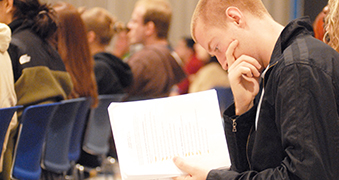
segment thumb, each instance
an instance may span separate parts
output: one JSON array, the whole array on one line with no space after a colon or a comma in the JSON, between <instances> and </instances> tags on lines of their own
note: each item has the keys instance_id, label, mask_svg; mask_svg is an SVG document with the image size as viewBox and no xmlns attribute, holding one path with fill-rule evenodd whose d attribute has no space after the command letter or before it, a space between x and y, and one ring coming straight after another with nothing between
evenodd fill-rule
<instances>
[{"instance_id":1,"label":"thumb","mask_svg":"<svg viewBox=\"0 0 339 180\"><path fill-rule=\"evenodd\" d=\"M191 174L195 172L196 170L193 166L187 163L183 158L179 157L174 157L173 160L174 164L181 170L189 174Z\"/></svg>"}]
</instances>

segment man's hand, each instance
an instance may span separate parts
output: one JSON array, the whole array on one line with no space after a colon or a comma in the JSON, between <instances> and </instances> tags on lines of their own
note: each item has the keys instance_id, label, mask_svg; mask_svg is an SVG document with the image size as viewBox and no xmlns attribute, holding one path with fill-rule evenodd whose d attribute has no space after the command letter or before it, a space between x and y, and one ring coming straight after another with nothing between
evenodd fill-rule
<instances>
[{"instance_id":1,"label":"man's hand","mask_svg":"<svg viewBox=\"0 0 339 180\"><path fill-rule=\"evenodd\" d=\"M187 180L185 179L194 180L204 180L206 179L209 172L209 170L203 168L195 165L189 164L183 160L183 159L179 157L175 157L173 160L176 166L183 171L189 174L185 176L181 176L173 178L175 180Z\"/></svg>"},{"instance_id":2,"label":"man's hand","mask_svg":"<svg viewBox=\"0 0 339 180\"><path fill-rule=\"evenodd\" d=\"M113 54L118 57L121 58L123 58L124 55L129 52L129 45L130 47L129 40L127 35L127 31L124 30L119 32L115 35L112 53Z\"/></svg>"},{"instance_id":3,"label":"man's hand","mask_svg":"<svg viewBox=\"0 0 339 180\"><path fill-rule=\"evenodd\" d=\"M240 115L244 113L250 109L253 105L253 101L255 97L259 92L259 88L260 71L262 67L259 62L255 59L247 55L243 55L236 59L234 56L234 52L238 44L238 40L234 40L229 46L226 52L226 58L228 63L228 67L229 79L234 98L236 112L236 115Z\"/></svg>"}]
</instances>

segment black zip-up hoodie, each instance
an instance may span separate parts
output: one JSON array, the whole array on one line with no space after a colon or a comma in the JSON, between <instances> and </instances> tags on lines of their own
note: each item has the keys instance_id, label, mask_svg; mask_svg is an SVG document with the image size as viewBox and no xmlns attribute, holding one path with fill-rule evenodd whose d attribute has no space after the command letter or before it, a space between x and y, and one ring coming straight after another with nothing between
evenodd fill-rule
<instances>
[{"instance_id":1,"label":"black zip-up hoodie","mask_svg":"<svg viewBox=\"0 0 339 180\"><path fill-rule=\"evenodd\" d=\"M12 31L12 39L8 51L12 61L15 85L15 89L18 100L17 104L26 106L36 104L59 101L67 98L73 88L73 85L69 74L66 70L63 62L58 52L45 40L38 36L39 35L32 30L34 24L33 20L25 19L17 19L8 24Z\"/></svg>"},{"instance_id":2,"label":"black zip-up hoodie","mask_svg":"<svg viewBox=\"0 0 339 180\"><path fill-rule=\"evenodd\" d=\"M130 85L132 83L133 79L133 75L131 70L128 64L124 62L119 58L109 53L103 52L94 55L95 63L95 74L97 82L98 88L98 93L101 94L111 94L124 93L124 89Z\"/></svg>"},{"instance_id":3,"label":"black zip-up hoodie","mask_svg":"<svg viewBox=\"0 0 339 180\"><path fill-rule=\"evenodd\" d=\"M339 119L338 115L339 93L339 54L329 46L313 37L312 28L309 19L302 18L293 21L285 27L276 44L271 59L270 64L261 83L264 88L264 92L257 124L255 118L258 105L257 99L253 108L239 117L235 116L234 104L224 112L225 124L225 132L232 165L230 170L212 170L209 174L207 179L218 179L231 180L235 179L246 180L254 179L289 180L339 180ZM260 98L261 92L259 92L256 99Z\"/></svg>"}]
</instances>

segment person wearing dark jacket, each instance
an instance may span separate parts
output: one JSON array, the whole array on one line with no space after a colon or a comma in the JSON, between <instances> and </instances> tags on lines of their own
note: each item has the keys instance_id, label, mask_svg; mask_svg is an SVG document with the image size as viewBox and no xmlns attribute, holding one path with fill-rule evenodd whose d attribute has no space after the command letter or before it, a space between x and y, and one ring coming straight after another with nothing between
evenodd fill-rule
<instances>
[{"instance_id":1,"label":"person wearing dark jacket","mask_svg":"<svg viewBox=\"0 0 339 180\"><path fill-rule=\"evenodd\" d=\"M216 56L219 62L229 73L229 78L234 98L234 104L224 111L225 131L231 162L231 169L222 168L210 170L198 164L189 164L180 157L174 158L174 163L181 169L189 174L174 179L203 179L248 180L252 179L291 180L334 180L339 179L339 118L338 100L339 76L339 54L333 49L321 41L313 37L312 25L308 18L300 18L289 23L285 28L273 20L260 0L221 1L213 0L200 0L192 19L193 37L211 54Z\"/></svg>"},{"instance_id":2,"label":"person wearing dark jacket","mask_svg":"<svg viewBox=\"0 0 339 180\"><path fill-rule=\"evenodd\" d=\"M118 26L119 23L113 15L103 8L97 7L83 10L81 15L87 30L88 37L88 41L90 45L90 50L95 60L95 74L97 82L99 95L102 94L113 94L124 93L126 88L132 83L133 77L132 72L128 64L122 61L121 57L117 57L118 55L114 55L106 51L114 35L124 30L122 26ZM119 56L125 53L120 52Z\"/></svg>"},{"instance_id":3,"label":"person wearing dark jacket","mask_svg":"<svg viewBox=\"0 0 339 180\"><path fill-rule=\"evenodd\" d=\"M59 54L47 41L55 32L57 28L56 21L56 17L49 6L45 4L41 4L38 0L0 0L0 22L8 24L12 31L12 39L8 51L12 61L15 85L15 89L17 97L17 104L26 107L30 105L41 104L55 102L66 99L73 89L73 84L70 75L66 70L63 62ZM0 179L9 179L12 162L15 141L18 130L18 123L16 127L10 132L10 136L4 158L4 168L2 173ZM22 110L21 108L18 113L20 118Z\"/></svg>"},{"instance_id":4,"label":"person wearing dark jacket","mask_svg":"<svg viewBox=\"0 0 339 180\"><path fill-rule=\"evenodd\" d=\"M95 65L95 74L97 81L99 94L110 94L125 93L124 89L130 85L132 81L133 76L130 68L128 64L123 62L121 59L114 55L110 53L104 52L100 52L94 55Z\"/></svg>"},{"instance_id":5,"label":"person wearing dark jacket","mask_svg":"<svg viewBox=\"0 0 339 180\"><path fill-rule=\"evenodd\" d=\"M99 95L110 94L119 94L126 93L125 89L132 83L133 77L131 69L128 64L122 61L121 57L124 53L124 47L120 47L114 50L115 54L108 53L107 48L115 34L119 36L120 33L126 33L122 25L118 22L114 16L109 13L106 9L98 7L88 9L84 9L81 13L81 18L82 18L87 30L87 35L91 53L94 58L95 62L94 70L97 83L98 91ZM94 156L83 150L82 150L80 158L78 162L79 163L86 166L93 167L100 166L103 157ZM116 151L113 136L112 134L109 140L110 147L108 155L109 155L117 159Z\"/></svg>"}]
</instances>

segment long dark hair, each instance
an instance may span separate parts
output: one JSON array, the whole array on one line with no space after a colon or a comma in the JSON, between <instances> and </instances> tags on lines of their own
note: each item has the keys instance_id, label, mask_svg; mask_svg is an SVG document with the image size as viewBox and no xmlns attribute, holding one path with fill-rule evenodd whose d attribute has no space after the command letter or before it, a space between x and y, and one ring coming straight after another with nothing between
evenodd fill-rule
<instances>
[{"instance_id":1,"label":"long dark hair","mask_svg":"<svg viewBox=\"0 0 339 180\"><path fill-rule=\"evenodd\" d=\"M13 5L15 8L13 16L16 19L20 19L33 20L34 24L33 25L32 30L36 32L38 36L39 36L44 39L47 39L53 35L57 29L56 16L53 10L49 5L40 3L39 0L13 0Z\"/></svg>"}]
</instances>

